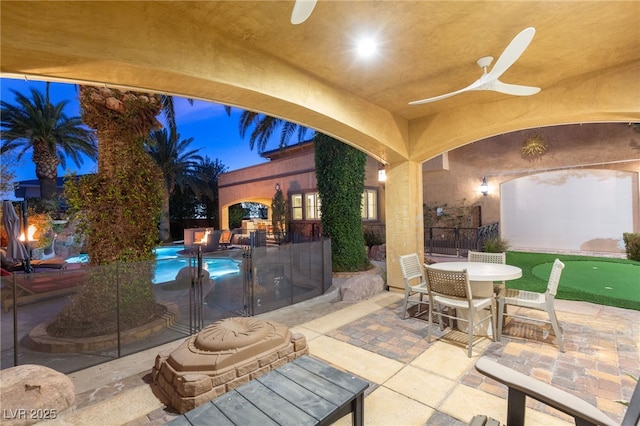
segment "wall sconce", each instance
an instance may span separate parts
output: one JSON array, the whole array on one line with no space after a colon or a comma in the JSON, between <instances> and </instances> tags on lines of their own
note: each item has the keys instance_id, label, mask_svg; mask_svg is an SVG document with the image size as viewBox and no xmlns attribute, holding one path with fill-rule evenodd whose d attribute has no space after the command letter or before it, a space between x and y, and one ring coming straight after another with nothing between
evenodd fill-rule
<instances>
[{"instance_id":1,"label":"wall sconce","mask_svg":"<svg viewBox=\"0 0 640 426\"><path fill-rule=\"evenodd\" d=\"M386 182L386 171L383 169L382 169L378 171L378 180L381 184L382 183Z\"/></svg>"},{"instance_id":2,"label":"wall sconce","mask_svg":"<svg viewBox=\"0 0 640 426\"><path fill-rule=\"evenodd\" d=\"M486 183L486 178L487 177L483 176L481 185L480 185L479 189L483 196L487 196L489 192L489 188L487 182Z\"/></svg>"}]
</instances>

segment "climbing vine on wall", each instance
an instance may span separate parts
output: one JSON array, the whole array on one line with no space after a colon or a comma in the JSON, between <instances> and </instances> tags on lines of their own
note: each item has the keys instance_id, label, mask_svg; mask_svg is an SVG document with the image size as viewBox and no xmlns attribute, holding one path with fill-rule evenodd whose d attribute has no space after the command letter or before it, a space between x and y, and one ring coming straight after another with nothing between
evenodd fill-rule
<instances>
[{"instance_id":1,"label":"climbing vine on wall","mask_svg":"<svg viewBox=\"0 0 640 426\"><path fill-rule=\"evenodd\" d=\"M321 217L323 232L331 237L332 257L332 271L361 271L367 269L371 266L366 253L361 214L362 195L364 188L366 154L350 146L328 136L318 133L314 136L315 150L315 162L316 174L321 203Z\"/></svg>"}]
</instances>

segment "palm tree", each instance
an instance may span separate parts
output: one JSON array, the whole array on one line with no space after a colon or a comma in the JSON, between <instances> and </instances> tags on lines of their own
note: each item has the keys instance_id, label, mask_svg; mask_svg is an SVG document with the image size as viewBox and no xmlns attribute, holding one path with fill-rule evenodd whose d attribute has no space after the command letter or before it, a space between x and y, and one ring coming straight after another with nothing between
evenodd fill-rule
<instances>
[{"instance_id":1,"label":"palm tree","mask_svg":"<svg viewBox=\"0 0 640 426\"><path fill-rule=\"evenodd\" d=\"M169 241L171 237L170 230L170 196L178 186L183 191L187 186L199 197L206 187L200 183L204 180L198 171L198 166L204 159L197 153L200 149L189 150L189 145L193 142L193 138L181 140L178 133L164 129L152 131L145 149L161 170L164 178L164 189L162 215L160 223L160 240Z\"/></svg>"},{"instance_id":2,"label":"palm tree","mask_svg":"<svg viewBox=\"0 0 640 426\"><path fill-rule=\"evenodd\" d=\"M299 124L286 121L282 119L272 117L267 115L245 110L241 115L239 125L239 130L240 136L244 138L248 130L252 128L249 143L252 150L257 142L258 153L264 152L271 137L278 128L281 128L280 132L279 145L280 148L287 146L289 141L294 134L297 135L298 142L304 140L306 133L311 130ZM227 113L230 114L230 110L227 106Z\"/></svg>"},{"instance_id":3,"label":"palm tree","mask_svg":"<svg viewBox=\"0 0 640 426\"><path fill-rule=\"evenodd\" d=\"M196 166L195 171L196 185L201 189L202 193L198 197L191 188L187 187L184 190L177 186L170 196L170 212L172 220L181 220L199 218L205 218L209 220L214 227L219 227L219 221L218 208L219 204L218 189L218 177L228 169L219 159L213 160L205 155L201 162Z\"/></svg>"},{"instance_id":4,"label":"palm tree","mask_svg":"<svg viewBox=\"0 0 640 426\"><path fill-rule=\"evenodd\" d=\"M206 155L197 167L199 177L205 180L200 183L201 187L208 188L210 189L210 193L204 193L200 198L203 212L207 219L212 219L219 227L218 206L219 208L218 187L218 179L220 174L224 173L229 169L218 159L212 160Z\"/></svg>"},{"instance_id":5,"label":"palm tree","mask_svg":"<svg viewBox=\"0 0 640 426\"><path fill-rule=\"evenodd\" d=\"M83 163L82 154L93 160L97 158L97 142L94 132L84 126L81 117L68 117L62 112L69 101L63 101L54 105L50 102L49 91L49 84L47 83L45 95L35 89L31 89L31 99L13 89L17 104L13 105L4 101L0 102L1 110L2 139L3 143L0 152L4 154L14 150L19 150L17 160L21 159L24 154L30 150L36 167L36 175L40 182L41 197L43 202L51 206L57 191L56 185L58 164L66 169L66 157L71 158L79 168Z\"/></svg>"}]
</instances>

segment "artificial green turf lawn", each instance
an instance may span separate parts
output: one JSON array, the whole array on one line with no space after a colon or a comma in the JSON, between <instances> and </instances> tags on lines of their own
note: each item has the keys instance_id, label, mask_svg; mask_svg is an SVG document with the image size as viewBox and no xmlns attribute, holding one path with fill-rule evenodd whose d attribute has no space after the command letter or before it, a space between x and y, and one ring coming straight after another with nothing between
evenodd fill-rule
<instances>
[{"instance_id":1,"label":"artificial green turf lawn","mask_svg":"<svg viewBox=\"0 0 640 426\"><path fill-rule=\"evenodd\" d=\"M507 252L507 263L521 268L523 272L523 277L517 280L507 281L507 287L539 292L546 291L547 282L551 269L553 261L557 258L564 262L566 266L562 273L557 296L558 299L585 301L603 305L613 306L630 309L640 310L640 262L624 259L572 255L537 253Z\"/></svg>"}]
</instances>

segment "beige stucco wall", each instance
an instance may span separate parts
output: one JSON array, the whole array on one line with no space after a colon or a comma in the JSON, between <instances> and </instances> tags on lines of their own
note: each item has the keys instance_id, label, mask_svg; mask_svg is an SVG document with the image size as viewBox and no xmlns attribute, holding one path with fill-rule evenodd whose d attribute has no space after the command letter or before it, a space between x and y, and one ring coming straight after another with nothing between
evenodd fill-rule
<instances>
[{"instance_id":1,"label":"beige stucco wall","mask_svg":"<svg viewBox=\"0 0 640 426\"><path fill-rule=\"evenodd\" d=\"M478 141L448 152L446 156L448 163L443 166L439 158L423 164L423 176L424 180L423 195L425 203L457 205L464 199L466 205L480 205L482 210L482 220L485 224L500 220L500 184L524 176L551 170L576 167L585 167L628 171L640 173L640 134L627 124L621 123L590 124L558 126L510 133ZM521 146L527 136L534 133L543 136L548 144L547 153L532 161L521 156ZM490 191L488 196L482 196L478 189L483 176L486 176Z\"/></svg>"}]
</instances>

